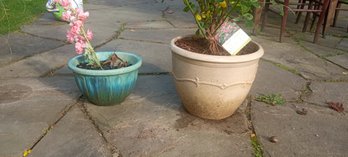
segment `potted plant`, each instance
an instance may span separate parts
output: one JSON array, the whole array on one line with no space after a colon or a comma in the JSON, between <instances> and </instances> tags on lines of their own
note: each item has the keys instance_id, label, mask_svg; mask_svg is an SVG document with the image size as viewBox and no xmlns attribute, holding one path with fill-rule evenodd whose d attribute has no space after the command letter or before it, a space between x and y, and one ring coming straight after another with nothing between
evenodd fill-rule
<instances>
[{"instance_id":1,"label":"potted plant","mask_svg":"<svg viewBox=\"0 0 348 157\"><path fill-rule=\"evenodd\" d=\"M91 102L97 105L111 105L120 103L128 96L135 85L138 74L138 70L143 60L138 56L134 54L125 52L96 52L90 42L93 38L93 34L90 30L85 28L84 24L90 14L79 8L72 8L69 0L53 0L65 9L62 15L62 19L69 22L70 28L67 33L67 40L71 43L75 43L75 49L78 55L68 61L68 66L73 72L78 87L85 97Z\"/></svg>"},{"instance_id":2,"label":"potted plant","mask_svg":"<svg viewBox=\"0 0 348 157\"><path fill-rule=\"evenodd\" d=\"M46 4L46 9L47 11L52 13L53 15L57 20L64 21L62 18L63 13L66 11L65 8L60 5L60 3L57 3L56 0L48 0ZM76 9L78 8L82 10L83 10L83 0L69 0L69 3L65 3L68 1L61 2L64 3L66 6L66 4L70 4L69 8L70 7Z\"/></svg>"},{"instance_id":3,"label":"potted plant","mask_svg":"<svg viewBox=\"0 0 348 157\"><path fill-rule=\"evenodd\" d=\"M193 2L190 0L183 0L185 7L184 11L191 12L198 27L196 34L172 39L171 43L173 71L172 71L177 91L186 110L190 113L199 117L207 119L222 119L228 117L234 113L247 96L256 75L259 60L263 54L263 49L258 43L251 41L236 55L229 55L219 43L215 35L220 26L227 22L245 20L248 24L253 18L252 13L252 8L258 6L258 0L196 0Z\"/></svg>"}]
</instances>

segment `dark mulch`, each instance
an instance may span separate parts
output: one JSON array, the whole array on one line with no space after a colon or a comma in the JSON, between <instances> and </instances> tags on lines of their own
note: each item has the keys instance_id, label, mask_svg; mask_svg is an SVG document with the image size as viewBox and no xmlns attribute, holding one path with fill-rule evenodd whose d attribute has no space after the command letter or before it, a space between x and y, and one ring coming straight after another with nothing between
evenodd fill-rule
<instances>
[{"instance_id":1,"label":"dark mulch","mask_svg":"<svg viewBox=\"0 0 348 157\"><path fill-rule=\"evenodd\" d=\"M130 64L126 61L125 61L119 57L115 54L112 54L108 59L100 62L102 69L96 65L92 65L87 63L80 63L76 66L79 68L93 70L108 70L117 69L130 66L133 64Z\"/></svg>"},{"instance_id":2,"label":"dark mulch","mask_svg":"<svg viewBox=\"0 0 348 157\"><path fill-rule=\"evenodd\" d=\"M176 41L175 44L179 47L189 51L202 54L213 55L209 48L209 43L206 39L202 38L192 37L185 37ZM258 46L254 43L253 42L249 42L237 55L243 55L252 53L258 50ZM230 54L225 50L221 47L220 57L221 56L229 56Z\"/></svg>"}]
</instances>

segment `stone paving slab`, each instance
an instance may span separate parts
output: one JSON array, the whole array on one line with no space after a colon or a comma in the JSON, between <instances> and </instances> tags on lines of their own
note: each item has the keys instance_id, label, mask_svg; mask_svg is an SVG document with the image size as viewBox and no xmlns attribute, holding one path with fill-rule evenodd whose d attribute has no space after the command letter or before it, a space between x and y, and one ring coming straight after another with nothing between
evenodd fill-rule
<instances>
[{"instance_id":1,"label":"stone paving slab","mask_svg":"<svg viewBox=\"0 0 348 157\"><path fill-rule=\"evenodd\" d=\"M283 106L271 106L263 103L253 102L252 105L252 120L257 135L263 147L265 157L266 156L277 156L300 157L329 157L327 156L343 157L348 154L348 149L346 149L346 143L348 142L347 133L348 125L347 120L347 116L338 113L330 109L306 104L294 104L288 103ZM296 109L301 109L304 108L308 111L306 115L300 115L296 113ZM277 143L270 142L269 138L276 135Z\"/></svg>"},{"instance_id":2,"label":"stone paving slab","mask_svg":"<svg viewBox=\"0 0 348 157\"><path fill-rule=\"evenodd\" d=\"M92 123L90 121L78 107L77 105L74 105L72 109L55 125L53 129L49 131L47 135L35 146L30 155L30 157L88 157L112 157L110 150L108 150L106 145L102 138L96 130Z\"/></svg>"},{"instance_id":3,"label":"stone paving slab","mask_svg":"<svg viewBox=\"0 0 348 157\"><path fill-rule=\"evenodd\" d=\"M72 45L65 45L65 46L54 49L50 51L33 56L9 65L4 67L0 68L0 74L1 72L0 78L7 78L28 77L38 77L49 74L50 72L63 66L67 64L68 59L69 59L76 55L74 51L74 49Z\"/></svg>"},{"instance_id":4,"label":"stone paving slab","mask_svg":"<svg viewBox=\"0 0 348 157\"><path fill-rule=\"evenodd\" d=\"M135 54L137 54L141 56L143 60L143 64L140 69L139 68L140 73L149 73L170 72L171 70L171 52L168 44L161 44L157 43L145 42L129 40L123 40L119 39L121 40L114 40L101 47L96 50L99 51L116 51L114 50L120 51L131 52Z\"/></svg>"},{"instance_id":5,"label":"stone paving slab","mask_svg":"<svg viewBox=\"0 0 348 157\"><path fill-rule=\"evenodd\" d=\"M31 123L17 122L14 124L12 124L16 121L7 120L5 123L3 117L0 125L1 129L0 134L1 149L0 156L7 157L18 157L22 156L23 152L32 146L33 143L43 134L45 129L48 128L48 124L41 122Z\"/></svg>"},{"instance_id":6,"label":"stone paving slab","mask_svg":"<svg viewBox=\"0 0 348 157\"><path fill-rule=\"evenodd\" d=\"M197 28L193 17L191 13L183 11L185 7L183 1L169 0L166 1L165 0L163 4L167 10L168 9L173 13L163 12L163 17L164 17L173 25L177 28Z\"/></svg>"},{"instance_id":7,"label":"stone paving slab","mask_svg":"<svg viewBox=\"0 0 348 157\"><path fill-rule=\"evenodd\" d=\"M329 62L322 59L307 51L303 47L289 43L284 43L274 42L257 37L252 38L260 43L263 47L265 51L265 55L262 57L264 58L297 70L301 75L307 79L316 80L348 80L348 76L343 74L346 70L339 67Z\"/></svg>"},{"instance_id":8,"label":"stone paving slab","mask_svg":"<svg viewBox=\"0 0 348 157\"><path fill-rule=\"evenodd\" d=\"M121 24L119 21L108 14L99 14L99 10L90 10L90 16L86 23L86 27L92 30L94 34L94 38L92 41L93 46L98 45L112 39L112 38L120 28ZM46 13L40 18L39 22L36 22L30 25L26 25L22 27L22 31L41 37L63 41L66 41L66 32L68 31L69 27L68 23L60 21L54 20L54 17L50 13ZM94 8L94 6L90 6L90 8ZM40 21L45 21L41 23ZM104 21L108 21L107 23Z\"/></svg>"},{"instance_id":9,"label":"stone paving slab","mask_svg":"<svg viewBox=\"0 0 348 157\"><path fill-rule=\"evenodd\" d=\"M163 17L165 17L171 24L175 26L175 28L197 28L197 26L191 13L183 11L185 7L183 1L169 0L165 0L167 1L164 1L165 8L169 10L170 11L164 12L163 13ZM194 33L189 33L192 34Z\"/></svg>"},{"instance_id":10,"label":"stone paving slab","mask_svg":"<svg viewBox=\"0 0 348 157\"><path fill-rule=\"evenodd\" d=\"M92 9L90 13L99 14L95 16L101 17L101 15L104 15L104 17L109 19L110 20L114 21L114 20L118 22L125 23L135 22L146 21L163 20L160 9L153 9L149 4L149 7L145 8L137 8L137 6L129 6L117 7L113 7L109 9L101 9L95 12L91 12L93 11ZM103 21L104 24L110 23L107 21ZM148 9L151 7L152 9Z\"/></svg>"},{"instance_id":11,"label":"stone paving slab","mask_svg":"<svg viewBox=\"0 0 348 157\"><path fill-rule=\"evenodd\" d=\"M342 54L348 53L348 49L347 48L347 52L340 50L336 49L332 49L332 48L313 43L309 42L300 42L299 44L303 46L304 48L313 53L321 57L327 57L336 56Z\"/></svg>"},{"instance_id":12,"label":"stone paving slab","mask_svg":"<svg viewBox=\"0 0 348 157\"><path fill-rule=\"evenodd\" d=\"M344 108L346 109L345 112L347 112L348 108L348 95L347 97L348 89L348 82L312 82L310 86L310 88L312 92L312 94L307 97L304 98L305 101L308 102L314 103L321 106L325 107L329 106L325 103L327 102L338 102L343 103Z\"/></svg>"},{"instance_id":13,"label":"stone paving slab","mask_svg":"<svg viewBox=\"0 0 348 157\"><path fill-rule=\"evenodd\" d=\"M301 96L301 91L305 89L306 84L306 80L305 80L299 76L284 70L278 67L277 67L271 63L261 60L259 64L259 66L258 71L250 92L253 96L257 96L263 94L280 94L288 101L294 101L299 100L300 94ZM276 79L281 76L283 78L281 79Z\"/></svg>"},{"instance_id":14,"label":"stone paving slab","mask_svg":"<svg viewBox=\"0 0 348 157\"><path fill-rule=\"evenodd\" d=\"M50 125L60 117L62 112L66 107L75 103L80 94L74 84L74 80L70 77L59 77L53 78L29 79L29 78L5 80L0 80L0 156L22 156L23 151L30 148L34 144Z\"/></svg>"},{"instance_id":15,"label":"stone paving slab","mask_svg":"<svg viewBox=\"0 0 348 157\"><path fill-rule=\"evenodd\" d=\"M52 76L73 76L73 72L69 69L67 65L65 65L65 66L59 69L53 73L52 72Z\"/></svg>"},{"instance_id":16,"label":"stone paving slab","mask_svg":"<svg viewBox=\"0 0 348 157\"><path fill-rule=\"evenodd\" d=\"M318 39L318 42L316 44L327 47L335 49L338 45L342 39L342 38L336 36L332 36L328 35L324 37L323 39L321 35ZM300 43L303 42L308 42L312 43L314 38L314 33L308 32L304 33L298 33L294 34L294 37L295 39L300 41ZM344 50L343 48L342 50Z\"/></svg>"},{"instance_id":17,"label":"stone paving slab","mask_svg":"<svg viewBox=\"0 0 348 157\"><path fill-rule=\"evenodd\" d=\"M329 60L343 67L348 70L348 61L347 63L348 57L348 53L345 53L345 54L329 57L328 58Z\"/></svg>"},{"instance_id":18,"label":"stone paving slab","mask_svg":"<svg viewBox=\"0 0 348 157\"><path fill-rule=\"evenodd\" d=\"M107 42L113 38L121 28L122 22L118 19L113 16L116 14L118 14L115 10L118 10L114 8L105 8L99 9L98 6L88 4L89 5L86 5L87 8L88 6L90 15L86 23L86 28L91 29L94 35L94 37L92 41L91 41L93 46L96 46L101 44ZM110 13L104 13L106 12L100 13L100 11L108 10L110 11ZM112 14L111 11L114 11Z\"/></svg>"},{"instance_id":19,"label":"stone paving slab","mask_svg":"<svg viewBox=\"0 0 348 157\"><path fill-rule=\"evenodd\" d=\"M90 26L87 24L86 28L87 27L93 31L94 36L92 41L91 42L92 46L95 47L108 42L110 41L117 36L118 33L117 33L121 28L121 24L116 24L112 27L108 27L96 25ZM75 52L74 50L73 53Z\"/></svg>"},{"instance_id":20,"label":"stone paving slab","mask_svg":"<svg viewBox=\"0 0 348 157\"><path fill-rule=\"evenodd\" d=\"M120 37L121 39L125 39L139 41L153 42L166 44L167 45L169 46L172 39L178 36L182 36L186 35L193 34L195 33L196 29L172 29L168 28L170 29L149 29L151 30L143 29L128 29L122 33Z\"/></svg>"},{"instance_id":21,"label":"stone paving slab","mask_svg":"<svg viewBox=\"0 0 348 157\"><path fill-rule=\"evenodd\" d=\"M173 28L173 26L171 24L164 20L160 20L162 21L150 21L140 22L136 22L128 23L126 27L126 28L131 29L164 29Z\"/></svg>"},{"instance_id":22,"label":"stone paving slab","mask_svg":"<svg viewBox=\"0 0 348 157\"><path fill-rule=\"evenodd\" d=\"M0 56L1 54L0 61L0 67L7 65L16 61L18 61L26 57L30 56L50 50L62 46L64 43L60 41L45 39L40 38L26 34L18 32L16 32L8 35L4 35L0 36Z\"/></svg>"},{"instance_id":23,"label":"stone paving slab","mask_svg":"<svg viewBox=\"0 0 348 157\"><path fill-rule=\"evenodd\" d=\"M59 21L55 20L55 19L51 13L45 13L34 22L28 25L25 25L21 27L21 29L22 31L27 33L36 35L42 37L50 39L54 39L62 41L66 41L66 31L68 30L69 26L66 22Z\"/></svg>"},{"instance_id":24,"label":"stone paving slab","mask_svg":"<svg viewBox=\"0 0 348 157\"><path fill-rule=\"evenodd\" d=\"M185 7L184 3L182 2L184 1L170 0L164 0L162 4L169 7L171 10L179 12L182 12ZM156 0L160 2L163 0Z\"/></svg>"},{"instance_id":25,"label":"stone paving slab","mask_svg":"<svg viewBox=\"0 0 348 157\"><path fill-rule=\"evenodd\" d=\"M172 14L165 14L164 17L172 24L177 28L194 28L198 27L196 26L193 18L191 14L189 13L178 11Z\"/></svg>"},{"instance_id":26,"label":"stone paving slab","mask_svg":"<svg viewBox=\"0 0 348 157\"><path fill-rule=\"evenodd\" d=\"M345 38L341 40L338 45L337 48L347 51L348 51L348 39L346 38ZM345 34L348 36L348 33Z\"/></svg>"},{"instance_id":27,"label":"stone paving slab","mask_svg":"<svg viewBox=\"0 0 348 157\"><path fill-rule=\"evenodd\" d=\"M160 4L160 0L140 0L142 1L136 0L116 0L118 1L112 0L89 0L88 3L89 4L100 5L105 6L120 7L129 6L133 6L140 7L145 5L145 6L149 4Z\"/></svg>"},{"instance_id":28,"label":"stone paving slab","mask_svg":"<svg viewBox=\"0 0 348 157\"><path fill-rule=\"evenodd\" d=\"M255 34L253 34L254 36L250 36L253 38L255 35L258 39L259 38L265 39L274 42L278 42L279 40L280 28L277 28L277 25L267 24L266 29L265 27L263 31L259 30L261 29L259 25L259 28L255 30ZM282 37L283 43L294 43L293 39L292 39L290 34L288 33L290 32L285 32ZM242 27L243 29L251 35L249 32L252 32L252 28L244 27Z\"/></svg>"},{"instance_id":29,"label":"stone paving slab","mask_svg":"<svg viewBox=\"0 0 348 157\"><path fill-rule=\"evenodd\" d=\"M220 121L214 121L204 120L190 115L184 110L176 93L172 78L170 75L161 75L159 76L140 76L136 87L133 92L122 104L109 107L101 107L89 104L86 104L89 113L95 119L96 123L104 133L107 140L113 144L119 149L122 156L179 156L183 155L188 156L229 156L233 155L240 156L252 156L252 149L249 140L249 131L245 114L243 108L239 110L231 117Z\"/></svg>"}]
</instances>

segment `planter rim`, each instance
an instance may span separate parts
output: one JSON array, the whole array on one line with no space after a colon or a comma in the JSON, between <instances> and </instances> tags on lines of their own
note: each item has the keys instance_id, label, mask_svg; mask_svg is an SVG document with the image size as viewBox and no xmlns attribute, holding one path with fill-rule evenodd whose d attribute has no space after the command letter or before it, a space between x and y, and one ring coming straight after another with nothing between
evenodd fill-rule
<instances>
[{"instance_id":1,"label":"planter rim","mask_svg":"<svg viewBox=\"0 0 348 157\"><path fill-rule=\"evenodd\" d=\"M186 50L179 47L175 44L176 41L180 39L186 37L191 36L193 35L188 35L186 36L179 36L172 39L170 44L172 52L173 52L181 56L195 60L203 61L207 62L224 63L243 62L245 62L258 59L262 57L264 53L264 51L261 45L254 41L250 41L254 43L258 46L258 50L256 52L244 55L223 56L219 56L202 54L197 53Z\"/></svg>"},{"instance_id":2,"label":"planter rim","mask_svg":"<svg viewBox=\"0 0 348 157\"><path fill-rule=\"evenodd\" d=\"M137 55L133 54L133 53L117 51L103 51L101 52L95 52L98 54L109 53L113 53L115 52L118 56L119 54L122 55L131 56L135 58L136 59L136 63L130 66L118 69L104 70L94 70L88 69L78 68L74 62L77 61L78 58L83 57L83 55L78 55L72 58L68 61L68 68L74 72L75 73L86 75L93 75L102 76L120 74L127 73L138 69L141 66L142 62L142 58Z\"/></svg>"}]
</instances>

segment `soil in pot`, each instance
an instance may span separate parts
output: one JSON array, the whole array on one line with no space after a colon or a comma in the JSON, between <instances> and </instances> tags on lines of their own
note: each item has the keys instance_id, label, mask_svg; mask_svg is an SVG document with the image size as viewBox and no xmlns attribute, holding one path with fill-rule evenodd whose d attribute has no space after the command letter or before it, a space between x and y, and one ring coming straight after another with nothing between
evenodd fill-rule
<instances>
[{"instance_id":1,"label":"soil in pot","mask_svg":"<svg viewBox=\"0 0 348 157\"><path fill-rule=\"evenodd\" d=\"M209 43L206 39L197 37L191 37L186 37L179 39L175 42L176 45L181 48L189 51L202 54L210 55L214 54L210 51L209 47ZM250 42L241 50L241 51L236 54L239 55L243 55L251 53L256 51L257 50L257 46L254 43ZM220 47L220 52L217 54L220 54L222 56L230 56L230 54L224 49L219 45Z\"/></svg>"},{"instance_id":2,"label":"soil in pot","mask_svg":"<svg viewBox=\"0 0 348 157\"><path fill-rule=\"evenodd\" d=\"M76 66L79 68L93 70L108 70L117 69L130 66L133 64L130 64L126 61L125 61L119 57L115 54L112 54L108 59L100 62L102 67L102 69L99 67L95 65L93 65L86 63L80 63Z\"/></svg>"}]
</instances>

